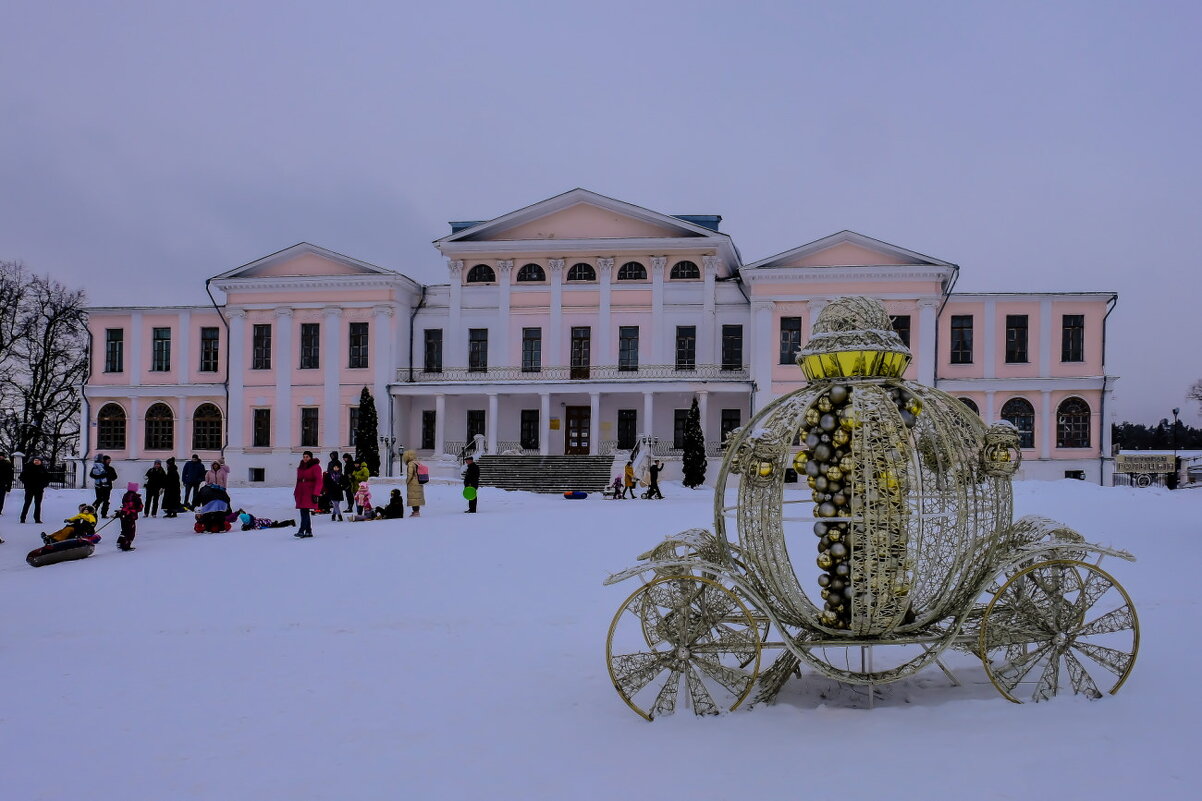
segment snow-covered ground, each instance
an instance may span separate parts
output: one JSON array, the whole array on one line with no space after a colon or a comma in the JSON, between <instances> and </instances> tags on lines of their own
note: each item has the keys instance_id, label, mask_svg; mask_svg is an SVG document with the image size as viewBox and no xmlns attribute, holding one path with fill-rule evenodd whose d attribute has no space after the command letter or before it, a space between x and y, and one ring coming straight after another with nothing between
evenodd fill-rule
<instances>
[{"instance_id":1,"label":"snow-covered ground","mask_svg":"<svg viewBox=\"0 0 1202 801\"><path fill-rule=\"evenodd\" d=\"M1077 481L1017 484L1016 512L1047 514L1081 530L1090 540L1134 551L1138 563L1105 562L1135 600L1143 632L1139 660L1123 691L1094 703L1068 694L1041 705L1008 704L967 656L952 657L965 684L954 688L935 667L887 688L871 710L862 691L811 679L790 682L776 705L699 719L686 710L649 724L632 713L612 689L604 661L605 637L612 613L635 585L602 586L602 580L673 531L709 524L712 493L668 484L663 502L565 499L484 489L476 516L466 516L458 487L432 484L421 519L353 524L317 519L314 540L295 540L288 529L194 535L185 520L140 520L136 552L117 552L115 524L90 559L33 570L23 560L42 527L16 524L16 493L0 521L0 652L0 798L9 800L264 799L881 799L1198 798L1198 759L1202 530L1202 492L1102 488ZM263 516L291 517L290 490L237 490L234 501ZM57 521L86 496L82 491L50 491L46 520Z\"/></svg>"}]
</instances>

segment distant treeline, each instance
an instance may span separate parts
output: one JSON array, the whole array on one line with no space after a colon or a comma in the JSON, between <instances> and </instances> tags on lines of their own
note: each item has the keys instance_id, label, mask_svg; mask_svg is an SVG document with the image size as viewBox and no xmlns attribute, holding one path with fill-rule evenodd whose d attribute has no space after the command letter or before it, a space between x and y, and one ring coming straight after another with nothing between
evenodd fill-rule
<instances>
[{"instance_id":1,"label":"distant treeline","mask_svg":"<svg viewBox=\"0 0 1202 801\"><path fill-rule=\"evenodd\" d=\"M1173 423L1167 419L1162 419L1156 426L1149 426L1136 423L1124 422L1112 426L1113 442L1122 450L1171 450L1175 447L1180 450L1189 450L1202 449L1202 428L1195 428L1178 421L1175 432Z\"/></svg>"}]
</instances>

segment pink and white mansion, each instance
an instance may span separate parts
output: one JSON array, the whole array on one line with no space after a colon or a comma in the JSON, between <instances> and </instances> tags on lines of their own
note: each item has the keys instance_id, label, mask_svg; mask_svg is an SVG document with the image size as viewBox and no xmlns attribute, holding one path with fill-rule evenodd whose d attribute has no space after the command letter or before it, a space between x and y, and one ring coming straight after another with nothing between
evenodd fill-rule
<instances>
[{"instance_id":1,"label":"pink and white mansion","mask_svg":"<svg viewBox=\"0 0 1202 801\"><path fill-rule=\"evenodd\" d=\"M1112 470L1109 430L1114 377L1105 374L1105 322L1118 297L1113 293L954 293L959 266L846 230L747 265L716 215L667 215L578 188L488 221L451 223L451 233L433 243L447 261L448 283L423 286L403 274L308 244L298 244L208 279L211 305L90 308L92 365L84 393L81 459L108 453L122 475L140 475L151 459L226 456L234 485L292 483L300 451L352 450L361 390L368 386L376 400L385 463L404 446L429 457L457 452L480 433L488 453L605 454L631 448L640 435L654 436L667 457L680 447L685 414L697 397L708 450L717 457L723 437L764 404L805 382L794 360L819 310L835 296L867 295L882 299L915 356L906 376L952 393L990 420L1008 419L1021 430L1025 478L1079 477L1108 484Z\"/></svg>"}]
</instances>

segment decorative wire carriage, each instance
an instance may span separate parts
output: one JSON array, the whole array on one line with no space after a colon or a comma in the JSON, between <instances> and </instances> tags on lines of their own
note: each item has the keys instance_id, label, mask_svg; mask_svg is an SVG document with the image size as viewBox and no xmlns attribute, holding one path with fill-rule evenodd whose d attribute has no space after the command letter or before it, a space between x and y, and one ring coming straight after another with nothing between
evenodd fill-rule
<instances>
[{"instance_id":1,"label":"decorative wire carriage","mask_svg":"<svg viewBox=\"0 0 1202 801\"><path fill-rule=\"evenodd\" d=\"M769 404L730 437L715 489L714 531L693 529L673 535L640 557L640 563L607 578L608 585L640 575L645 582L618 607L607 637L607 662L614 687L631 708L647 719L674 712L682 682L694 713L713 714L752 702L769 702L801 667L843 682L870 686L904 679L933 663L959 683L939 657L950 647L978 655L991 682L1010 701L1049 699L1065 685L1092 698L1118 691L1133 667L1139 643L1138 617L1126 590L1098 564L1107 555L1135 561L1128 552L1085 542L1080 534L1044 517L1013 519L1011 480L1021 461L1017 431L1006 422L987 427L964 404L938 390L901 379L911 355L892 329L883 305L868 298L841 298L823 309L810 342L797 358L810 384ZM805 583L794 566L805 561L816 538L819 574ZM786 489L785 473L792 466L812 491ZM764 650L782 651L761 671Z\"/></svg>"}]
</instances>

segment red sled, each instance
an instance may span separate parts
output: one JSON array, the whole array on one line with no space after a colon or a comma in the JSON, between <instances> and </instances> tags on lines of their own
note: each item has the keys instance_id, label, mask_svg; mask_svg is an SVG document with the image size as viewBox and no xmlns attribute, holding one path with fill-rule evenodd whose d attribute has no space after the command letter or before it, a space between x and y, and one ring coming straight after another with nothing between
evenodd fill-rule
<instances>
[{"instance_id":1,"label":"red sled","mask_svg":"<svg viewBox=\"0 0 1202 801\"><path fill-rule=\"evenodd\" d=\"M93 543L80 539L70 539L50 544L32 551L27 555L26 560L31 567L39 567L60 562L82 559L92 555L95 547Z\"/></svg>"}]
</instances>

